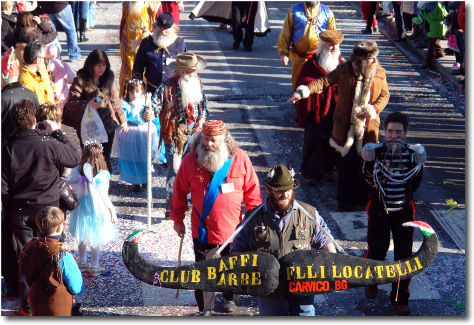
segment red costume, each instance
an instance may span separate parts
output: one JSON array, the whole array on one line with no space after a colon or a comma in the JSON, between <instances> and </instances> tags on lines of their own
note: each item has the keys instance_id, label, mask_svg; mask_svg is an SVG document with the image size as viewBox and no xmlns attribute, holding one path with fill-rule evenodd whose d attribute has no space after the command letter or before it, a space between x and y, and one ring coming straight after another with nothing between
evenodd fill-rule
<instances>
[{"instance_id":1,"label":"red costume","mask_svg":"<svg viewBox=\"0 0 474 325\"><path fill-rule=\"evenodd\" d=\"M241 149L237 149L234 156L230 169L227 175L226 183L233 183L233 191L228 193L219 193L210 213L208 217L204 220L208 233L208 244L222 245L233 233L238 224L242 219L242 201L245 202L247 211L254 208L262 203L258 177L255 172L248 156ZM185 217L185 213L188 207L187 193L191 192L191 200L194 208L192 212L191 220L192 228L192 237L197 239L199 220L194 210L195 208L201 214L204 197L206 193L205 187L211 178L211 174L201 167L198 163L194 152L190 152L184 157L177 174L173 187L173 194L170 205L171 209L170 219L174 221L175 226L183 225L183 221Z\"/></svg>"}]
</instances>

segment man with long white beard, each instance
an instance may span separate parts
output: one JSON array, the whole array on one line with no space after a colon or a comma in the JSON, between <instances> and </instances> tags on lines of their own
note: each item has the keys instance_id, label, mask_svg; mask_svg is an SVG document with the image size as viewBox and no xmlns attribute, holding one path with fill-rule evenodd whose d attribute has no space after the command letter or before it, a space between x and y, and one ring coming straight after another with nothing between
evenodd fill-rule
<instances>
[{"instance_id":1,"label":"man with long white beard","mask_svg":"<svg viewBox=\"0 0 474 325\"><path fill-rule=\"evenodd\" d=\"M265 252L273 255L278 259L294 251L316 249L337 253L328 226L315 208L302 202L295 200L295 191L299 186L299 181L294 178L294 170L280 164L272 168L263 182L265 186L268 197L262 208L247 211L244 221L248 222L236 236L233 241L230 248L231 253L257 251ZM260 316L315 316L314 296L286 297L278 290L264 297L256 297Z\"/></svg>"},{"instance_id":2,"label":"man with long white beard","mask_svg":"<svg viewBox=\"0 0 474 325\"><path fill-rule=\"evenodd\" d=\"M413 227L402 227L402 223L414 221L415 217L415 204L413 198L413 194L421 183L423 172L423 164L426 159L426 150L421 144L407 144L406 139L409 123L407 115L399 112L392 112L384 120L385 142L380 144L366 143L362 155L364 162L364 173L366 180L371 186L368 203L366 209L368 216L367 238L368 248L366 255L366 259L384 260L390 244L390 231L392 233L394 248L394 261L402 260L412 256L413 236ZM392 290L390 294L390 301L399 315L410 315L410 310L408 304L410 293L409 289L410 279L392 283ZM377 285L370 285L365 288L366 296L370 299L374 299L378 293Z\"/></svg>"},{"instance_id":3,"label":"man with long white beard","mask_svg":"<svg viewBox=\"0 0 474 325\"><path fill-rule=\"evenodd\" d=\"M332 180L332 174L335 164L335 150L329 144L329 140L332 131L333 121L332 121L337 100L337 84L325 89L320 93L311 94L308 98L302 99L295 104L296 112L296 116L295 121L300 127L304 127L304 139L301 168L300 169L303 176L307 181L310 186L314 186L321 182L323 179ZM344 38L343 34L335 30L327 30L321 32L319 35L318 51L303 65L296 84L296 90L304 89L309 83L326 75L332 71L341 63L346 61L341 57L339 45Z\"/></svg>"},{"instance_id":4,"label":"man with long white beard","mask_svg":"<svg viewBox=\"0 0 474 325\"><path fill-rule=\"evenodd\" d=\"M189 146L196 134L200 132L208 114L207 103L197 71L206 68L206 61L201 57L193 53L186 52L178 54L176 60L168 65L168 69L174 70L175 76L164 81L153 94L151 100L151 109L144 112L144 120L148 121L159 115L160 128L159 143L164 142L168 170L166 181L166 205L165 218L169 219L170 214L169 209L171 199L173 192L173 184L183 156L187 151Z\"/></svg>"},{"instance_id":5,"label":"man with long white beard","mask_svg":"<svg viewBox=\"0 0 474 325\"><path fill-rule=\"evenodd\" d=\"M366 205L368 194L368 188L363 179L361 170L362 164L361 154L364 144L368 142L378 143L378 137L380 121L379 114L386 106L390 97L386 77L386 70L378 63L377 56L379 52L376 41L359 41L354 47L352 54L348 61L337 66L337 68L327 75L317 79L293 94L289 101L294 103L303 98L307 98L310 94L319 92L337 83L337 101L334 113L332 134L329 143L337 151L336 158L336 167L338 172L337 187L337 198L339 211L352 211L356 205Z\"/></svg>"},{"instance_id":6,"label":"man with long white beard","mask_svg":"<svg viewBox=\"0 0 474 325\"><path fill-rule=\"evenodd\" d=\"M216 120L209 120L202 125L202 132L197 135L192 145L192 151L184 157L176 177L171 205L171 218L174 222L174 229L181 238L187 232L183 223L188 205L187 196L190 192L193 209L191 215L191 224L194 250L196 262L213 258L219 246L225 243L235 230L237 225L242 219L242 200L247 211L254 208L262 203L259 181L248 155L240 149L231 134L227 131L223 122ZM214 308L214 292L195 290L195 296L199 309L197 316L211 316ZM239 295L224 293L223 310L230 313L236 309L235 301ZM229 245L221 252L221 256L229 256Z\"/></svg>"},{"instance_id":7,"label":"man with long white beard","mask_svg":"<svg viewBox=\"0 0 474 325\"><path fill-rule=\"evenodd\" d=\"M142 40L139 47L134 61L132 74L133 78L146 81L147 85L147 92L151 93L155 91L164 80L173 77L173 70L169 68L170 61L175 59L179 53L187 52L187 48L183 39L177 35L179 28L174 22L172 14L166 12L162 12L153 25L153 34Z\"/></svg>"}]
</instances>

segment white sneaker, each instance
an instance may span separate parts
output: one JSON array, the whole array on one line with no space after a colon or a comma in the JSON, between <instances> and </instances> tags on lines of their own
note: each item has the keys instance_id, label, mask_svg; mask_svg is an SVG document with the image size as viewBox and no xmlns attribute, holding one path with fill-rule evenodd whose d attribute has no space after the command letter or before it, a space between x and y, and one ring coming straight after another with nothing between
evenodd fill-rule
<instances>
[{"instance_id":1,"label":"white sneaker","mask_svg":"<svg viewBox=\"0 0 474 325\"><path fill-rule=\"evenodd\" d=\"M102 273L106 270L105 268L99 265L97 267L91 266L91 268L90 268L93 275L96 276L100 275Z\"/></svg>"},{"instance_id":2,"label":"white sneaker","mask_svg":"<svg viewBox=\"0 0 474 325\"><path fill-rule=\"evenodd\" d=\"M78 267L79 268L81 272L88 270L92 267L91 266L89 262L85 262L87 263L77 263Z\"/></svg>"}]
</instances>

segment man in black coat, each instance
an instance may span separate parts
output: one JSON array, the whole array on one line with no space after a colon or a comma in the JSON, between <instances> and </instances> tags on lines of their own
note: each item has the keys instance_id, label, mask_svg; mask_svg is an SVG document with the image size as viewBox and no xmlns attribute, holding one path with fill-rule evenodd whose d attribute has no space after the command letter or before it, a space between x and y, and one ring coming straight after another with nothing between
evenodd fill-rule
<instances>
[{"instance_id":1,"label":"man in black coat","mask_svg":"<svg viewBox=\"0 0 474 325\"><path fill-rule=\"evenodd\" d=\"M59 174L58 170L64 167L73 168L79 164L79 155L69 140L61 131L56 122L45 120L43 124L45 131L38 130L35 116L36 106L28 100L21 100L13 106L10 112L11 120L16 131L9 137L6 145L2 147L2 211L5 217L11 217L12 228L16 246L16 253L19 258L25 244L34 237L39 235L35 222L36 212L47 206L59 207ZM27 299L27 291L20 279L19 284L19 293L22 298L19 314L29 314L29 307Z\"/></svg>"}]
</instances>

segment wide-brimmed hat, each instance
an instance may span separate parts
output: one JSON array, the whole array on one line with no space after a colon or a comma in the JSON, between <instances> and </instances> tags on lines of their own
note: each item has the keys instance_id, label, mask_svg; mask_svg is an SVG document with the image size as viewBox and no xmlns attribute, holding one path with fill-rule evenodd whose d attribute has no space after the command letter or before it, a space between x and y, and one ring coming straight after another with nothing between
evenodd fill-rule
<instances>
[{"instance_id":1,"label":"wide-brimmed hat","mask_svg":"<svg viewBox=\"0 0 474 325\"><path fill-rule=\"evenodd\" d=\"M169 69L178 70L203 70L206 66L206 61L202 57L190 52L184 52L177 55L176 60L171 62L168 66Z\"/></svg>"},{"instance_id":2,"label":"wide-brimmed hat","mask_svg":"<svg viewBox=\"0 0 474 325\"><path fill-rule=\"evenodd\" d=\"M267 175L267 178L263 182L266 186L272 189L280 191L285 191L298 188L300 184L298 180L294 179L294 173L293 169L289 170L285 165L279 164L274 166Z\"/></svg>"},{"instance_id":3,"label":"wide-brimmed hat","mask_svg":"<svg viewBox=\"0 0 474 325\"><path fill-rule=\"evenodd\" d=\"M378 46L377 48L377 43L374 41L363 40L365 41L361 41L354 46L353 50L353 54L361 58L372 58L376 57L379 53Z\"/></svg>"},{"instance_id":4,"label":"wide-brimmed hat","mask_svg":"<svg viewBox=\"0 0 474 325\"><path fill-rule=\"evenodd\" d=\"M155 22L156 26L159 27L163 28L168 29L174 24L174 19L171 13L167 12L162 12L158 17Z\"/></svg>"},{"instance_id":5,"label":"wide-brimmed hat","mask_svg":"<svg viewBox=\"0 0 474 325\"><path fill-rule=\"evenodd\" d=\"M320 40L322 40L325 42L333 44L339 44L343 41L344 37L344 35L340 32L336 30L323 30L319 35Z\"/></svg>"}]
</instances>

